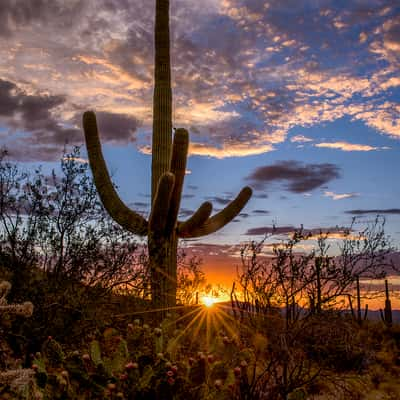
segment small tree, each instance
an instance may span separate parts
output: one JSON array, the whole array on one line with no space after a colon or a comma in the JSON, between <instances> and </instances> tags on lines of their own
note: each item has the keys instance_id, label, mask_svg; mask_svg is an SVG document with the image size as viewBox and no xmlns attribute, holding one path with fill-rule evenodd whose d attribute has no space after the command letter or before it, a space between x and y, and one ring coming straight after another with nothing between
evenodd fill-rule
<instances>
[{"instance_id":1,"label":"small tree","mask_svg":"<svg viewBox=\"0 0 400 400\"><path fill-rule=\"evenodd\" d=\"M241 248L241 269L238 269L238 278L232 293L235 308L239 309L242 315L246 311L246 318L256 321L261 317L268 314L274 309L284 307L285 311L287 328L298 319L300 310L297 303L302 297L309 282L308 267L314 256L313 251L309 254L301 254L294 251L295 247L301 240L306 239L302 230L297 230L289 240L273 244L271 256L263 256L263 252L266 245L266 240L272 236L266 237L258 242L252 241ZM238 297L243 297L243 301L238 301Z\"/></svg>"},{"instance_id":2,"label":"small tree","mask_svg":"<svg viewBox=\"0 0 400 400\"><path fill-rule=\"evenodd\" d=\"M201 269L202 260L196 256L188 257L183 247L178 251L177 268L177 304L191 305L196 304L198 300L198 293L201 287L205 284L206 280L204 272Z\"/></svg>"},{"instance_id":3,"label":"small tree","mask_svg":"<svg viewBox=\"0 0 400 400\"><path fill-rule=\"evenodd\" d=\"M309 240L313 237L302 229L294 232L288 240L272 245L273 253L269 258L262 254L266 243L267 237L258 242L253 241L243 246L241 250L241 270L238 270L238 278L232 293L235 305L243 311L247 308L257 315L263 314L272 307L284 307L286 311L287 326L297 318L296 313L296 301L301 301L303 306L307 306L304 300L308 298L308 314L319 314L324 309L337 305L338 301L351 293L357 280L363 277L376 278L382 278L385 274L388 267L393 267L389 255L392 249L384 228L385 223L384 219L377 217L374 222L358 233L354 233L352 226L345 233L344 238L339 247L339 254L334 257L328 255L329 245L329 233L321 232L317 238L316 248L307 254L296 251L296 247L302 240ZM236 290L242 293L243 303L237 301Z\"/></svg>"}]
</instances>

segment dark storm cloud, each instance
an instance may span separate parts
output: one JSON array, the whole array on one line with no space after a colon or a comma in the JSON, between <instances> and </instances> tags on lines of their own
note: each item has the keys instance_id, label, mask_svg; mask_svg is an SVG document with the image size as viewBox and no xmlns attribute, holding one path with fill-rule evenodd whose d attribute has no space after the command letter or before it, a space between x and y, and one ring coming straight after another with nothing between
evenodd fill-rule
<instances>
[{"instance_id":1,"label":"dark storm cloud","mask_svg":"<svg viewBox=\"0 0 400 400\"><path fill-rule=\"evenodd\" d=\"M66 100L65 96L42 94L28 94L12 82L0 79L0 123L12 132L5 144L9 149L11 157L26 161L42 160L47 161L59 159L64 145L79 145L83 143L83 129L76 127L81 125L82 112L78 112L71 121L59 122L57 108L65 106ZM126 115L102 111L96 113L101 136L107 141L125 142L134 140L134 133L138 126L138 121L133 117ZM23 132L23 138L15 133Z\"/></svg>"},{"instance_id":2,"label":"dark storm cloud","mask_svg":"<svg viewBox=\"0 0 400 400\"><path fill-rule=\"evenodd\" d=\"M259 167L250 174L248 178L256 189L261 189L266 187L269 183L276 182L282 182L286 183L286 189L294 193L304 193L315 189L334 179L339 177L339 169L336 165L328 163L320 164L305 164L294 160L292 161L279 161L272 165Z\"/></svg>"},{"instance_id":3,"label":"dark storm cloud","mask_svg":"<svg viewBox=\"0 0 400 400\"><path fill-rule=\"evenodd\" d=\"M37 127L42 128L51 118L50 111L51 109L64 103L65 101L64 97L60 96L38 95L28 95L17 87L14 83L0 79L0 117L9 117L21 112L22 116L22 123L31 129L35 129Z\"/></svg>"},{"instance_id":4,"label":"dark storm cloud","mask_svg":"<svg viewBox=\"0 0 400 400\"><path fill-rule=\"evenodd\" d=\"M102 138L107 141L126 142L134 140L134 134L138 127L139 123L137 119L131 116L124 114L119 114L108 112L100 111L102 112L96 112L97 122L98 120L98 125Z\"/></svg>"},{"instance_id":5,"label":"dark storm cloud","mask_svg":"<svg viewBox=\"0 0 400 400\"><path fill-rule=\"evenodd\" d=\"M360 209L348 210L344 212L347 214L356 215L375 214L393 214L397 215L400 214L400 209L394 208L390 209Z\"/></svg>"},{"instance_id":6,"label":"dark storm cloud","mask_svg":"<svg viewBox=\"0 0 400 400\"><path fill-rule=\"evenodd\" d=\"M25 161L42 160L48 161L56 159L60 157L62 152L62 145L69 144L80 144L82 141L82 134L80 130L71 125L63 125L58 122L52 113L53 110L60 106L64 105L66 100L63 96L42 94L28 94L19 88L14 83L0 79L0 123L4 126L8 127L11 133L24 132L24 138L18 137L13 141L11 136L11 141L5 143L5 147L9 147L11 157Z\"/></svg>"}]
</instances>

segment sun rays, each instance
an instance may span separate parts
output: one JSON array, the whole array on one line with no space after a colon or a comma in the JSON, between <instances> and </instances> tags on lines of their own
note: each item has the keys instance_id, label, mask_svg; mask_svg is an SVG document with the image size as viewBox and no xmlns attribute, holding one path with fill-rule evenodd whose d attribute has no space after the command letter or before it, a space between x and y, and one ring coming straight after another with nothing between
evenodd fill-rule
<instances>
[{"instance_id":1,"label":"sun rays","mask_svg":"<svg viewBox=\"0 0 400 400\"><path fill-rule=\"evenodd\" d=\"M211 307L219 301L220 300L216 297L210 296L203 296L201 299L201 303L207 307L209 308Z\"/></svg>"}]
</instances>

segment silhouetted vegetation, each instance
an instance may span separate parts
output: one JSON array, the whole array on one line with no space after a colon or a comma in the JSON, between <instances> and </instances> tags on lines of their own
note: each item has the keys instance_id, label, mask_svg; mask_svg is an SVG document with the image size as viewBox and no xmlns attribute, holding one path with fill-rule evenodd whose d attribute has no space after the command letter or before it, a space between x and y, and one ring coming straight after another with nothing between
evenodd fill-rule
<instances>
[{"instance_id":1,"label":"silhouetted vegetation","mask_svg":"<svg viewBox=\"0 0 400 400\"><path fill-rule=\"evenodd\" d=\"M178 238L195 238L215 232L238 215L253 191L247 186L221 211L211 217L212 205L207 201L186 221L177 221L190 138L186 129L177 129L172 140L172 103L169 32L169 0L156 0L151 211L148 219L125 206L116 193L103 159L94 111L85 112L83 120L89 159L95 184L88 172L88 165L80 160L78 148L62 158L60 176L53 172L47 177L40 168L28 174L9 161L5 150L0 156L0 399L44 399L217 400L396 399L400 398L400 328L393 321L387 281L385 305L381 321L374 323L361 316L360 278L385 277L386 257L391 249L384 232L384 221L379 219L357 235L349 228L337 258L329 255L328 234L320 233L315 250L300 254L295 248L309 236L300 229L290 238L272 246L272 256L267 260L263 255L266 239L244 245L241 252L242 265L231 293L231 302L208 308L198 304L197 292L205 282L200 259L187 257L183 249L178 252ZM137 242L131 233L148 238L146 246ZM343 309L347 299L352 313Z\"/></svg>"},{"instance_id":2,"label":"silhouetted vegetation","mask_svg":"<svg viewBox=\"0 0 400 400\"><path fill-rule=\"evenodd\" d=\"M400 368L400 334L398 325L389 322L389 306L386 300L383 322L364 320L360 325L357 316L345 310L348 297L358 297L354 287L362 276L382 277L387 264L387 254L391 249L384 232L384 221L378 219L357 237L351 230L343 240L341 257L327 256L327 235L320 235L315 250L308 253L296 252L296 246L309 235L298 231L289 239L268 247L265 239L259 242L253 241L242 247L242 265L232 295L233 305L225 303L209 309L196 304L196 293L205 282L200 259L187 257L183 248L178 253L178 303L187 304L158 324L152 319L148 258L144 247L111 220L99 202L85 163L79 162L79 150L75 151L62 157L60 174L53 172L47 177L39 168L31 173L23 172L2 153L0 161L0 202L1 212L0 275L6 281L1 284L0 398L8 399L181 399L330 399L373 399L368 393L378 394L394 400L400 393L396 378ZM264 248L271 248L270 259L263 256ZM29 305L29 314L22 312Z\"/></svg>"}]
</instances>

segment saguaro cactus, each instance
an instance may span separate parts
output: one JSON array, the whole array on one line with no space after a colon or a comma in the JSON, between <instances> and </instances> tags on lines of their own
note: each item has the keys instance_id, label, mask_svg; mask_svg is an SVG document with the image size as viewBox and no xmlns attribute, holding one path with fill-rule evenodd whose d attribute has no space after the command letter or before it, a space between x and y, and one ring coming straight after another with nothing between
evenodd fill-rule
<instances>
[{"instance_id":1,"label":"saguaro cactus","mask_svg":"<svg viewBox=\"0 0 400 400\"><path fill-rule=\"evenodd\" d=\"M384 312L381 308L380 310L381 318L385 325L390 328L392 325L393 321L391 303L389 293L388 282L389 281L385 280L385 293L386 295Z\"/></svg>"},{"instance_id":2,"label":"saguaro cactus","mask_svg":"<svg viewBox=\"0 0 400 400\"><path fill-rule=\"evenodd\" d=\"M151 272L152 298L153 307L162 309L174 306L176 301L176 273L177 261L176 257L178 238L193 238L213 233L231 221L243 208L251 196L252 190L248 187L243 188L239 195L221 211L210 217L213 205L208 202L203 203L190 219L182 222L177 220L185 172L189 140L188 132L184 129L176 129L172 143L172 103L169 30L169 0L156 0L155 37L155 82L153 102L152 172L151 193L151 211L148 221L134 211L125 206L118 196L114 189L102 154L95 115L91 110L83 114L83 123L89 160L96 186L103 204L114 220L134 234L148 236L148 249Z\"/></svg>"},{"instance_id":3,"label":"saguaro cactus","mask_svg":"<svg viewBox=\"0 0 400 400\"><path fill-rule=\"evenodd\" d=\"M356 290L357 308L356 312L355 312L352 301L352 297L349 293L348 297L350 309L352 315L354 320L361 326L363 322L367 319L368 309L368 304L365 305L364 315L362 318L361 300L360 285L359 276L357 276L356 279Z\"/></svg>"}]
</instances>

